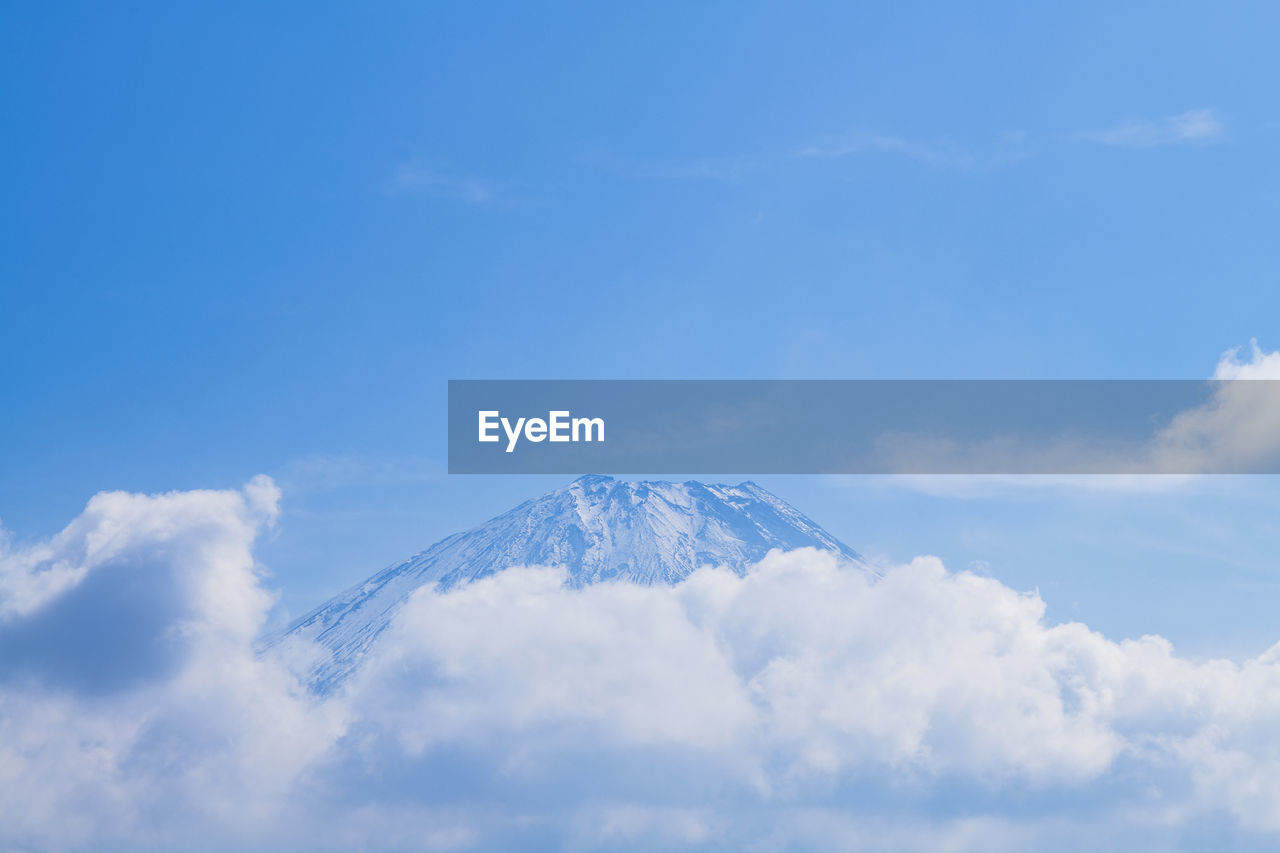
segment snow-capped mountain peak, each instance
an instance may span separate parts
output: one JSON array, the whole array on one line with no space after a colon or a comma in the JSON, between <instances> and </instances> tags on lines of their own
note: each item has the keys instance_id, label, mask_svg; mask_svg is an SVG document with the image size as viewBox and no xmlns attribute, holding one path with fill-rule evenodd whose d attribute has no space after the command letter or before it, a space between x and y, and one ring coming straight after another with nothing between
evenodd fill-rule
<instances>
[{"instance_id":1,"label":"snow-capped mountain peak","mask_svg":"<svg viewBox=\"0 0 1280 853\"><path fill-rule=\"evenodd\" d=\"M446 538L406 560L389 567L339 595L294 623L283 636L313 639L333 654L313 671L313 685L321 691L332 687L358 666L361 657L416 588L429 585L445 589L515 566L534 565L563 567L573 587L612 580L642 584L676 584L702 566L724 566L740 574L772 550L811 547L834 552L854 566L868 569L860 556L781 499L749 481L737 485L627 481L591 474L538 498L526 502L476 528Z\"/></svg>"}]
</instances>

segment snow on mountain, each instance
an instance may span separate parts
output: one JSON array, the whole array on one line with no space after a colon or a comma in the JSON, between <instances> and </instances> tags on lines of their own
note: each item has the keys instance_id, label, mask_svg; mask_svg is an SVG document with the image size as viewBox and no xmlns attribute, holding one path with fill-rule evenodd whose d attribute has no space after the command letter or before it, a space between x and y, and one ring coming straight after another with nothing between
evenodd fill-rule
<instances>
[{"instance_id":1,"label":"snow on mountain","mask_svg":"<svg viewBox=\"0 0 1280 853\"><path fill-rule=\"evenodd\" d=\"M477 528L449 536L424 551L390 567L342 593L295 622L279 640L294 636L314 640L332 654L312 671L312 686L321 692L331 689L359 665L360 659L415 590L425 585L446 589L517 565L563 566L573 587L610 580L644 584L675 584L702 566L725 566L740 574L772 550L811 547L834 552L861 569L871 571L860 556L791 506L750 481L734 486L716 484L622 481L595 475L580 478L567 486L520 505Z\"/></svg>"}]
</instances>

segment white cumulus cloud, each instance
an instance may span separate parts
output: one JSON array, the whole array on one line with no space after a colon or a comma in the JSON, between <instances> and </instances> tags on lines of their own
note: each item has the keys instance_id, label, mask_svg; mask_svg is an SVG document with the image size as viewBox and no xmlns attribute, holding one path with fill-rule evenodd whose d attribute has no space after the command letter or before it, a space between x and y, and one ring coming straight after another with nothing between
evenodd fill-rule
<instances>
[{"instance_id":1,"label":"white cumulus cloud","mask_svg":"<svg viewBox=\"0 0 1280 853\"><path fill-rule=\"evenodd\" d=\"M1280 650L1243 661L1186 659L1158 636L1114 641L1079 623L1048 624L1041 598L922 557L873 579L813 550L771 554L743 577L709 566L674 588L605 584L570 590L557 569L516 567L446 593L418 590L354 677L333 696L311 696L286 660L252 650L271 601L253 557L253 540L273 520L279 492L263 478L238 491L99 495L68 528L47 542L5 552L1 565L7 610L0 645L0 846L39 849L599 849L603 848L1078 849L1117 837L1174 847L1203 825L1229 825L1234 838L1280 838ZM34 580L45 570L60 574L55 585Z\"/></svg>"}]
</instances>

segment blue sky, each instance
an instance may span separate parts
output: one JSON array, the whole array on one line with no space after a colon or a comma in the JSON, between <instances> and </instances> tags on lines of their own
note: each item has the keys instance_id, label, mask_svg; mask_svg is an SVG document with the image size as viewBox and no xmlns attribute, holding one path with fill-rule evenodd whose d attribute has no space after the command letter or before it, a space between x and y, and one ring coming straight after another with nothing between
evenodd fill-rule
<instances>
[{"instance_id":1,"label":"blue sky","mask_svg":"<svg viewBox=\"0 0 1280 853\"><path fill-rule=\"evenodd\" d=\"M266 552L293 613L379 566L559 483L541 478L447 478L444 473L444 380L475 377L1196 377L1208 375L1221 352L1256 337L1267 347L1278 299L1272 229L1280 191L1273 153L1280 136L1272 95L1275 11L1264 4L1150 4L1049 9L1002 3L952 11L921 3L882 9L810 4L619 8L382 4L373 12L337 4L12 8L1 38L3 71L4 300L0 318L0 387L9 416L0 421L0 517L19 538L52 533L96 491L236 486L265 471L285 486L283 525ZM999 564L945 530L958 502L885 495L800 481L775 487L856 546L906 558L920 549ZM1184 503L1114 497L1147 537L1182 536ZM1076 571L1069 562L1016 569L1016 582L1041 586ZM1025 504L982 508L991 525Z\"/></svg>"},{"instance_id":2,"label":"blue sky","mask_svg":"<svg viewBox=\"0 0 1280 853\"><path fill-rule=\"evenodd\" d=\"M107 564L141 567L166 579L154 595L180 613L208 614L189 578L217 577L243 606L200 623L161 698L124 691L102 705L12 693L17 732L68 720L90 759L77 764L50 747L44 778L68 779L67 803L85 791L115 791L95 773L102 742L146 768L163 752L129 752L140 714L205 756L216 794L275 795L241 783L227 741L261 749L280 768L333 761L305 813L327 817L332 803L365 797L371 827L412 817L339 780L360 756L337 752L336 716L399 712L394 679L370 693L365 708L310 708L276 679L243 682L207 662L265 666L251 652L251 635L455 531L564 483L557 477L449 477L445 472L445 382L451 378L1207 378L1224 352L1257 340L1264 351L1280 349L1278 9L1272 4L8 4L0 30L0 593L57 557L51 578ZM1134 758L1141 736L1168 734L1139 698L1064 735L1086 801L1131 786L1128 837L1150 841L1143 796L1171 777L1216 806L1159 837L1167 850L1205 839L1266 848L1280 801L1227 786L1242 755L1280 766L1264 694L1270 657L1227 676L1206 658L1261 655L1277 638L1279 488L1271 477L1203 478L1182 484L754 477L851 545L887 565L934 553L953 571L968 569L1015 619L976 598L973 621L1059 642L1053 626L1074 619L1109 638L1071 636L1080 659L1103 661L1081 679L1122 694L1104 663L1122 659L1172 685L1163 702L1192 730L1205 719L1239 739L1208 745L1191 737L1178 757ZM1020 799L1014 815L1035 825L978 829L947 819L991 804L941 792L914 812L914 847L987 833L1016 850L1061 835L1063 811ZM439 774L482 788L526 731L506 730L395 773ZM438 701L466 708L512 697L502 663L538 652L518 635L493 660L462 662L494 675ZM1027 733L1025 749L991 772L1050 778L1046 801L1058 802L1056 733ZM562 637L565 649L601 642L670 611L685 593L601 606L620 619L609 637ZM885 610L970 582L917 567L885 594ZM606 825L706 828L687 814L601 810L573 818ZM0 803L40 840L62 809L0 787ZM932 744L963 790L968 749L993 753L979 726ZM937 663L940 682L953 670L928 655L970 634L938 615L940 641L902 652ZM557 786L501 781L488 802L535 800ZM816 813L779 814L798 838L820 839L832 826ZM61 635L57 619L0 636L0 646ZM529 594L516 575L491 596L517 616ZM145 831L186 820L161 798L140 818ZM121 531L122 565L93 553L96 531ZM126 609L156 615L155 602L132 587L116 591ZM57 612L92 612L97 588L86 585ZM207 779L156 787L204 803ZM779 735L754 754L764 766L794 746ZM753 619L778 616L766 578ZM77 666L86 633L53 650ZM709 784L741 780L737 765L707 770ZM799 572L822 604L823 566ZM86 501L105 489L167 496ZM1154 643L1107 644L1158 633L1181 658ZM1011 706L997 690L971 716ZM265 589L251 568L257 560L273 572ZM1233 718L1237 705L1261 708L1256 719Z\"/></svg>"}]
</instances>

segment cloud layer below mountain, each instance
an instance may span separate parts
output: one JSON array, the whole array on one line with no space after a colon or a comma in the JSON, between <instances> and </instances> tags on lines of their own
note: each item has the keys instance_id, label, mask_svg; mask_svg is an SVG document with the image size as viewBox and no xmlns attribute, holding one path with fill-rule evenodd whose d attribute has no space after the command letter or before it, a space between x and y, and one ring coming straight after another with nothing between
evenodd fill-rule
<instances>
[{"instance_id":1,"label":"cloud layer below mountain","mask_svg":"<svg viewBox=\"0 0 1280 853\"><path fill-rule=\"evenodd\" d=\"M274 523L279 492L261 477L239 491L200 491L151 496L103 493L51 541L0 551L0 843L18 849L443 849L712 847L1000 850L1178 846L1209 831L1218 846L1266 846L1280 838L1280 649L1243 662L1187 660L1159 636L1115 642L1078 623L1046 625L1042 599L922 556L874 581L813 550L771 555L744 577L708 567L676 587L597 586L567 590L555 569L515 568L445 594L420 590L342 692L322 699L306 693L298 675L317 650L293 645L263 658L252 647L272 601L252 557L255 538Z\"/></svg>"}]
</instances>

